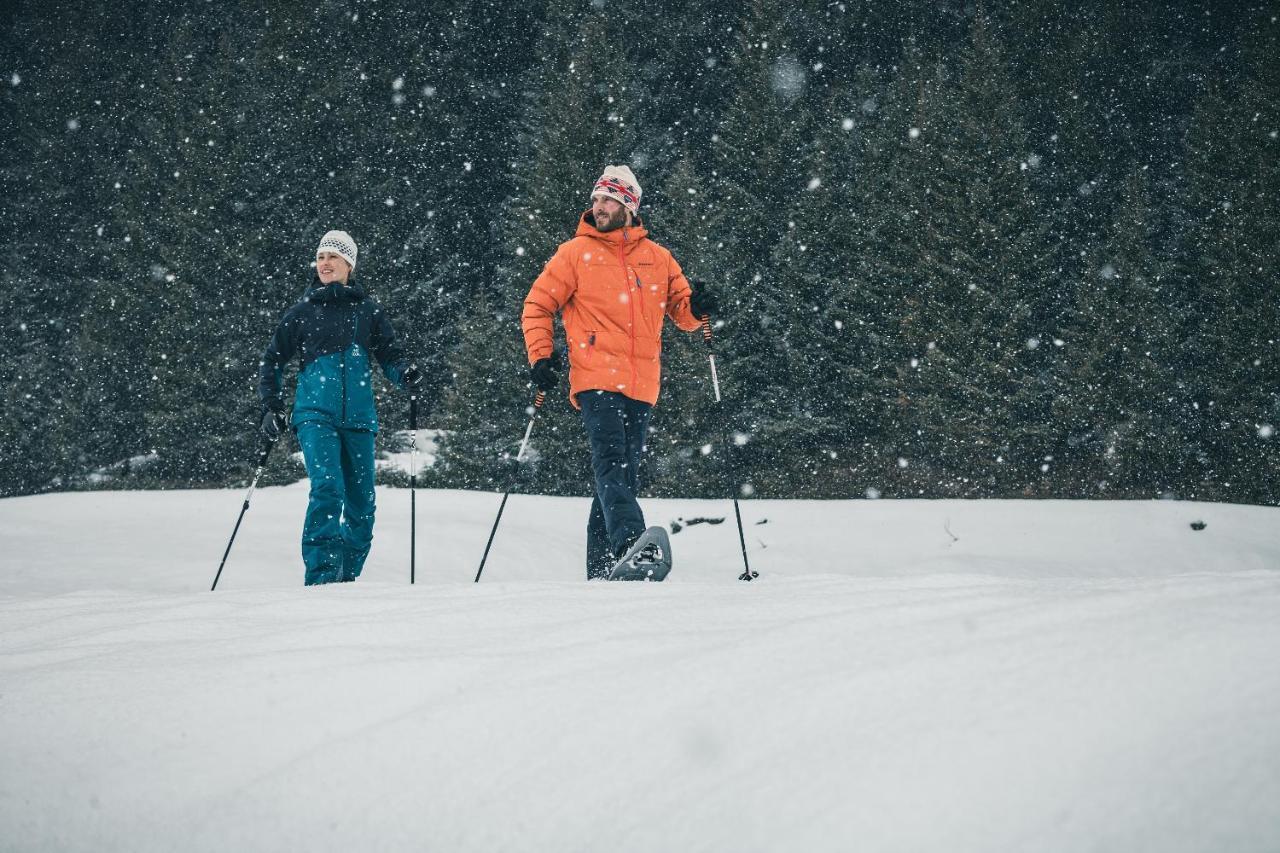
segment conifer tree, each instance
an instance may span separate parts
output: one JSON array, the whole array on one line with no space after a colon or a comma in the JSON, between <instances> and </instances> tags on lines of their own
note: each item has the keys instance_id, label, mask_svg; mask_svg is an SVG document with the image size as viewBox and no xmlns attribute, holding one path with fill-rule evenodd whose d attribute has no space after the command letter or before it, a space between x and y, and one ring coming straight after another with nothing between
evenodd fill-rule
<instances>
[{"instance_id":1,"label":"conifer tree","mask_svg":"<svg viewBox=\"0 0 1280 853\"><path fill-rule=\"evenodd\" d=\"M914 243L906 269L919 289L907 299L902 335L915 363L899 366L902 392L909 401L910 416L899 427L906 473L917 490L941 489L945 493L965 493L976 480L1006 490L1016 485L1032 490L1048 433L1043 373L1048 358L1038 343L1054 320L1044 260L1048 224L1027 174L1025 133L997 31L979 14L954 75L938 68L920 89L918 124L908 128L910 180L920 191L903 214L910 217Z\"/></svg>"},{"instance_id":2,"label":"conifer tree","mask_svg":"<svg viewBox=\"0 0 1280 853\"><path fill-rule=\"evenodd\" d=\"M1080 279L1072 285L1075 301L1062 326L1062 337L1051 342L1062 349L1061 381L1054 401L1053 422L1061 434L1052 464L1060 492L1074 496L1156 497L1176 491L1184 445L1172 414L1178 339L1169 265L1156 251L1154 211L1145 173L1139 167L1129 176L1107 242L1082 258Z\"/></svg>"},{"instance_id":3,"label":"conifer tree","mask_svg":"<svg viewBox=\"0 0 1280 853\"><path fill-rule=\"evenodd\" d=\"M736 88L717 128L708 191L723 211L723 227L707 260L711 285L728 295L721 345L733 363L734 378L742 390L742 466L764 484L770 471L787 466L786 423L797 392L785 380L786 354L782 339L788 285L772 269L772 252L788 231L791 199L804 188L804 156L810 141L804 72L777 3L757 0L749 6L735 35L737 47L730 69Z\"/></svg>"},{"instance_id":4,"label":"conifer tree","mask_svg":"<svg viewBox=\"0 0 1280 853\"><path fill-rule=\"evenodd\" d=\"M1257 29L1240 56L1236 73L1228 65L1208 86L1197 104L1188 141L1188 212L1192 218L1182 271L1182 333L1187 341L1182 373L1185 392L1183 413L1198 471L1187 487L1188 496L1221 500L1244 492L1269 501L1277 500L1276 474L1280 472L1280 455L1273 435L1280 418L1280 359L1276 358L1280 312L1275 295L1274 272L1280 264L1280 171L1276 154L1280 147L1280 75L1273 60L1280 43L1280 29L1274 21L1260 16Z\"/></svg>"},{"instance_id":5,"label":"conifer tree","mask_svg":"<svg viewBox=\"0 0 1280 853\"><path fill-rule=\"evenodd\" d=\"M865 490L865 471L857 470L866 454L864 444L873 421L861 398L862 383L854 378L865 366L859 324L868 311L854 295L860 232L858 175L864 167L860 133L854 133L855 99L865 103L868 96L843 93L825 107L812 150L806 158L811 174L803 190L795 195L788 217L789 231L775 249L772 265L779 282L784 283L787 298L780 306L778 349L784 367L777 380L798 392L789 397L778 426L787 436L789 464L775 473L780 491L799 478L804 483L799 494L815 497L846 497Z\"/></svg>"}]
</instances>

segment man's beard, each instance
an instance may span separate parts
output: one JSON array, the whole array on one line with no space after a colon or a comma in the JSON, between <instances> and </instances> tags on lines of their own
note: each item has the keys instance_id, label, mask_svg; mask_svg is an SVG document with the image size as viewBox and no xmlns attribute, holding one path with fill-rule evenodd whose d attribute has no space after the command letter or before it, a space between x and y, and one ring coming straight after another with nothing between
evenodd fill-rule
<instances>
[{"instance_id":1,"label":"man's beard","mask_svg":"<svg viewBox=\"0 0 1280 853\"><path fill-rule=\"evenodd\" d=\"M603 233L607 233L624 226L626 219L625 210L614 216L609 216L607 222L602 222L600 213L594 216L597 230Z\"/></svg>"}]
</instances>

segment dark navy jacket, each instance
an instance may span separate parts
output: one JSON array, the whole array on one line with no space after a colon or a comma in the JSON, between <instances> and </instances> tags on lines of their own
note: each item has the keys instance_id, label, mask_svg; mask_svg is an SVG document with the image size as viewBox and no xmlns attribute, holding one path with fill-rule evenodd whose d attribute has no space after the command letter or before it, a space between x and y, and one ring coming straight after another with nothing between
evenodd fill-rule
<instances>
[{"instance_id":1,"label":"dark navy jacket","mask_svg":"<svg viewBox=\"0 0 1280 853\"><path fill-rule=\"evenodd\" d=\"M273 399L282 401L283 368L296 353L301 363L291 422L294 427L307 422L324 422L338 428L377 431L378 424L374 401L370 355L377 359L389 381L403 389L403 374L407 365L395 341L395 334L384 310L356 283L323 285L317 279L301 300L284 314L260 362L259 395L264 404Z\"/></svg>"}]
</instances>

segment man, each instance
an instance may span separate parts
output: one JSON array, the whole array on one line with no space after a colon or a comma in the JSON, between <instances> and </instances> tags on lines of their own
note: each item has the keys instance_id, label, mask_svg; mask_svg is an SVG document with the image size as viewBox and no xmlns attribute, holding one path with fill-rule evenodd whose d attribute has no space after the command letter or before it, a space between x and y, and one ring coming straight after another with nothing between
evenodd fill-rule
<instances>
[{"instance_id":1,"label":"man","mask_svg":"<svg viewBox=\"0 0 1280 853\"><path fill-rule=\"evenodd\" d=\"M274 441L286 425L282 385L283 368L296 353L301 362L291 421L301 448L310 481L310 496L301 539L306 585L355 580L360 575L371 544L375 510L374 489L374 442L378 424L374 401L370 355L376 358L389 381L416 394L423 384L423 373L403 359L387 315L352 278L359 252L355 241L344 231L328 231L316 251L316 277L301 301L285 312L260 362L259 395L263 405L262 433Z\"/></svg>"},{"instance_id":2,"label":"man","mask_svg":"<svg viewBox=\"0 0 1280 853\"><path fill-rule=\"evenodd\" d=\"M590 445L595 491L587 528L587 578L606 577L631 548L646 528L637 497L638 473L650 412L659 395L661 339L663 317L670 317L679 328L694 332L714 306L705 293L694 294L680 267L668 250L649 239L638 214L642 189L628 166L608 166L592 189L591 208L580 217L574 238L562 244L532 286L524 303L522 326L534 385L547 392L558 383L558 365L553 356L553 317L560 312L565 330L569 360L569 399L580 411Z\"/></svg>"}]
</instances>

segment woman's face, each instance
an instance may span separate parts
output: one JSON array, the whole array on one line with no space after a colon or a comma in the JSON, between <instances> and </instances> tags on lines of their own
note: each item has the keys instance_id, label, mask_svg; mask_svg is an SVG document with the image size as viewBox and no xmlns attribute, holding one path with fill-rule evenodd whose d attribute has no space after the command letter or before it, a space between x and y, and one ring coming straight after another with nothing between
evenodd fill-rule
<instances>
[{"instance_id":1,"label":"woman's face","mask_svg":"<svg viewBox=\"0 0 1280 853\"><path fill-rule=\"evenodd\" d=\"M321 282L325 284L330 284L334 282L340 282L346 285L351 269L350 265L339 255L333 252L322 251L317 254L316 267L317 274Z\"/></svg>"}]
</instances>

